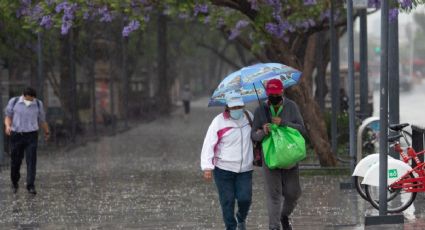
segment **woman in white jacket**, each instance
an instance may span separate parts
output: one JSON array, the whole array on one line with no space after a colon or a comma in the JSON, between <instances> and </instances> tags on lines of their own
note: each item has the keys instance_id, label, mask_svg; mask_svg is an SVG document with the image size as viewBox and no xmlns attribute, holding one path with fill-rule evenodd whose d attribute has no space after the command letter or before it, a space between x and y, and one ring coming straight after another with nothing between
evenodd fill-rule
<instances>
[{"instance_id":1,"label":"woman in white jacket","mask_svg":"<svg viewBox=\"0 0 425 230\"><path fill-rule=\"evenodd\" d=\"M251 138L251 122L253 118L251 113L244 110L244 104L240 94L234 91L225 95L227 105L225 111L214 118L206 134L201 155L201 167L204 173L204 178L209 181L214 173L214 179L218 192L223 215L224 222L227 230L233 230L237 228L240 230L246 229L245 222L251 204L252 192L253 148ZM235 199L238 204L238 211L235 219Z\"/></svg>"}]
</instances>

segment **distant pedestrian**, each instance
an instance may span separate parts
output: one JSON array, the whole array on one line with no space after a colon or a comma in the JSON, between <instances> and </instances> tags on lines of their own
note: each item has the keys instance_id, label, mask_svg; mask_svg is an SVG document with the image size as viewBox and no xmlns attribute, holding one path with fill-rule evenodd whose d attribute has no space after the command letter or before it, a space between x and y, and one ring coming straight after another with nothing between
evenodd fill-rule
<instances>
[{"instance_id":1,"label":"distant pedestrian","mask_svg":"<svg viewBox=\"0 0 425 230\"><path fill-rule=\"evenodd\" d=\"M33 89L28 87L23 91L23 95L10 99L5 110L5 133L10 136L11 142L11 175L12 189L13 193L17 192L19 186L18 184L20 177L20 167L25 154L27 169L27 181L26 185L28 192L35 195L36 193L34 182L35 182L36 172L38 137L39 124L44 131L46 140L49 138L50 134L42 102L36 98L36 91Z\"/></svg>"},{"instance_id":2,"label":"distant pedestrian","mask_svg":"<svg viewBox=\"0 0 425 230\"><path fill-rule=\"evenodd\" d=\"M251 203L252 195L253 146L250 135L251 131L250 120L252 120L252 114L246 110L240 94L232 91L225 96L227 105L224 112L215 117L209 127L204 140L201 156L201 167L204 173L204 177L208 182L214 176L215 183L218 191L224 222L227 230L232 230L237 229L242 230L246 229L245 224ZM238 210L235 217L235 199L238 205Z\"/></svg>"},{"instance_id":3,"label":"distant pedestrian","mask_svg":"<svg viewBox=\"0 0 425 230\"><path fill-rule=\"evenodd\" d=\"M301 195L301 188L299 178L299 173L298 164L288 169L269 169L264 163L262 169L265 180L265 185L267 196L267 203L269 219L269 230L281 230L280 225L285 230L291 230L292 226L289 219L289 216L297 205L297 201ZM277 125L290 127L298 130L300 133L305 134L305 130L303 120L300 114L298 107L295 102L283 96L283 85L281 80L277 79L271 79L266 84L266 93L268 97L268 101L257 108L254 114L254 118L252 130L252 140L261 142L264 138L270 134L270 122ZM277 117L270 117L273 109Z\"/></svg>"},{"instance_id":4,"label":"distant pedestrian","mask_svg":"<svg viewBox=\"0 0 425 230\"><path fill-rule=\"evenodd\" d=\"M184 108L184 119L187 120L190 112L190 104L192 97L191 91L190 90L190 86L187 84L186 84L183 89L181 96L182 101Z\"/></svg>"}]
</instances>

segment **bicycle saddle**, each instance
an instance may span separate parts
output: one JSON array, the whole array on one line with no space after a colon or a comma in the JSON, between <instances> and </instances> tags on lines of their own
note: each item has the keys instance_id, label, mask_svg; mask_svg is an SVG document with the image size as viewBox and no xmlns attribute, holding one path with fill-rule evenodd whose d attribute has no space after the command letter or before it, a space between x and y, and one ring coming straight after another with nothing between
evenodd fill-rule
<instances>
[{"instance_id":1,"label":"bicycle saddle","mask_svg":"<svg viewBox=\"0 0 425 230\"><path fill-rule=\"evenodd\" d=\"M388 137L388 142L394 142L400 138L404 136L401 134L399 134L394 136Z\"/></svg>"},{"instance_id":2,"label":"bicycle saddle","mask_svg":"<svg viewBox=\"0 0 425 230\"><path fill-rule=\"evenodd\" d=\"M389 125L389 128L394 131L400 131L404 128L410 125L407 123L403 123L401 124L393 124Z\"/></svg>"}]
</instances>

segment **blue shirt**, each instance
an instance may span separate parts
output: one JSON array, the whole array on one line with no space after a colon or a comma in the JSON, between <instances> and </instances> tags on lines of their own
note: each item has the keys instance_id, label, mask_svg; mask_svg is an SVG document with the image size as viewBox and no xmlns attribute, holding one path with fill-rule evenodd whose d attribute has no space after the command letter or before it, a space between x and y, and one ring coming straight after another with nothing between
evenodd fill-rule
<instances>
[{"instance_id":1,"label":"blue shirt","mask_svg":"<svg viewBox=\"0 0 425 230\"><path fill-rule=\"evenodd\" d=\"M12 118L12 131L17 132L29 132L38 131L39 127L39 123L45 122L46 120L45 116L45 112L43 108L43 104L39 99L39 107L35 98L28 107L24 102L24 97L20 96L18 100L14 106L14 98L10 99L7 106L5 110L5 116Z\"/></svg>"}]
</instances>

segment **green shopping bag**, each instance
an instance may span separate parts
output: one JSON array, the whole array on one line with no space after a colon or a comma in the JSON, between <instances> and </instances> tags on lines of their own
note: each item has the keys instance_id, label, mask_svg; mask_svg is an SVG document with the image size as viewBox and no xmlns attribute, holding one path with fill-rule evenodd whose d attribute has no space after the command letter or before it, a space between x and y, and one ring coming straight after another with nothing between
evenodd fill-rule
<instances>
[{"instance_id":1,"label":"green shopping bag","mask_svg":"<svg viewBox=\"0 0 425 230\"><path fill-rule=\"evenodd\" d=\"M305 141L303 137L299 131L293 128L286 126L282 127L272 123L270 135L262 141L262 145L265 163L271 169L282 169L289 168L293 167L296 163L302 160L306 157L306 152ZM275 116L274 110L272 113ZM280 113L281 109L277 112Z\"/></svg>"},{"instance_id":2,"label":"green shopping bag","mask_svg":"<svg viewBox=\"0 0 425 230\"><path fill-rule=\"evenodd\" d=\"M262 145L265 162L269 169L286 168L290 168L300 161L304 159L306 156L305 140L298 130L287 126L281 127L275 124L271 124L271 134L262 141Z\"/></svg>"}]
</instances>

